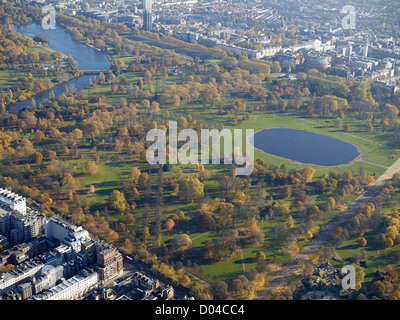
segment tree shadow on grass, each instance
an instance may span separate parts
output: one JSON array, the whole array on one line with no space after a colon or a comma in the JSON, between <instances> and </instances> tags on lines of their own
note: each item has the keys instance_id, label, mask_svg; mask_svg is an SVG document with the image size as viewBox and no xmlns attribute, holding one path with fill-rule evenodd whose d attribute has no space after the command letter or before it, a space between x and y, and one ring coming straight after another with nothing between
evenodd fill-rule
<instances>
[{"instance_id":1,"label":"tree shadow on grass","mask_svg":"<svg viewBox=\"0 0 400 320\"><path fill-rule=\"evenodd\" d=\"M101 189L107 187L115 187L119 185L119 181L105 181L107 182L93 183L91 184L95 187L96 191L97 189Z\"/></svg>"},{"instance_id":2,"label":"tree shadow on grass","mask_svg":"<svg viewBox=\"0 0 400 320\"><path fill-rule=\"evenodd\" d=\"M340 250L355 250L359 248L360 246L357 244L351 244L340 248Z\"/></svg>"},{"instance_id":3,"label":"tree shadow on grass","mask_svg":"<svg viewBox=\"0 0 400 320\"><path fill-rule=\"evenodd\" d=\"M249 258L235 260L233 263L238 264L242 264L243 261L246 264L253 263L254 261L254 259L250 257L247 257Z\"/></svg>"},{"instance_id":4,"label":"tree shadow on grass","mask_svg":"<svg viewBox=\"0 0 400 320\"><path fill-rule=\"evenodd\" d=\"M96 190L96 194L100 196L109 196L114 189L110 188L112 189L108 189Z\"/></svg>"},{"instance_id":5,"label":"tree shadow on grass","mask_svg":"<svg viewBox=\"0 0 400 320\"><path fill-rule=\"evenodd\" d=\"M104 210L104 209L106 205L103 203L97 203L99 204L95 204L91 205L91 211L93 212Z\"/></svg>"},{"instance_id":6,"label":"tree shadow on grass","mask_svg":"<svg viewBox=\"0 0 400 320\"><path fill-rule=\"evenodd\" d=\"M118 167L118 168L120 167L127 166L127 162L129 161L123 160L118 160L120 159L116 160L109 161L105 164L109 167Z\"/></svg>"}]
</instances>

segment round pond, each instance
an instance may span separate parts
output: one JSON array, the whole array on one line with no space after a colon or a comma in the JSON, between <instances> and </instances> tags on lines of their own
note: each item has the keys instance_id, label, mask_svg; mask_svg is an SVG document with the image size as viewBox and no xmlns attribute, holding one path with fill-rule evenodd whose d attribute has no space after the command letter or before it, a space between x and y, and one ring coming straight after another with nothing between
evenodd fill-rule
<instances>
[{"instance_id":1,"label":"round pond","mask_svg":"<svg viewBox=\"0 0 400 320\"><path fill-rule=\"evenodd\" d=\"M360 156L360 150L354 145L339 139L303 130L286 128L270 128L260 130L254 134L254 147L266 153L306 164L312 164L322 166L336 166L348 164Z\"/></svg>"}]
</instances>

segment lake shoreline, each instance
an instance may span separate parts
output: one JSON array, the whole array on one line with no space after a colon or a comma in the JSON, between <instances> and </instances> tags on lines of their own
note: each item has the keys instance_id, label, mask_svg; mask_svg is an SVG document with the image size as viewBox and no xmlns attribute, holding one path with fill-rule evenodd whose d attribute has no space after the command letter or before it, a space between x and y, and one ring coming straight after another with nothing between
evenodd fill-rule
<instances>
[{"instance_id":1,"label":"lake shoreline","mask_svg":"<svg viewBox=\"0 0 400 320\"><path fill-rule=\"evenodd\" d=\"M110 69L112 62L108 56L104 52L99 52L97 48L93 47L74 39L70 33L61 26L57 25L58 29L42 30L39 22L33 22L26 25L21 25L13 26L15 31L16 32L31 38L39 34L47 35L49 39L49 44L44 49L60 52L64 56L71 55L78 64L78 68L80 72L87 70L98 69ZM76 91L85 90L89 84L89 78L86 84L79 83L83 77L87 78L87 75L82 74L76 77L72 76L69 80L59 83L54 84L53 86L34 95L25 100L17 102L8 106L8 108L12 108L12 113L17 113L22 109L29 106L29 101L32 99L44 100L47 93L57 88L61 89L54 93L56 98L67 91L60 88L70 85L79 85ZM63 37L70 37L66 39L56 36L61 32ZM100 66L96 61L97 58L99 60Z\"/></svg>"},{"instance_id":2,"label":"lake shoreline","mask_svg":"<svg viewBox=\"0 0 400 320\"><path fill-rule=\"evenodd\" d=\"M250 135L246 137L247 143L253 148L267 155L273 156L284 160L293 162L295 164L302 166L316 166L322 168L337 168L352 165L357 162L362 162L364 155L364 151L357 145L344 139L334 137L326 135L303 129L292 128L284 127L272 127L268 128L262 128L258 130ZM270 130L273 129L287 129L301 131L333 139L335 139L353 146L357 150L358 154L354 159L347 163L335 165L323 165L312 163L308 163L295 160L276 155L265 151L255 146L254 139L255 135L260 132L266 130ZM253 145L250 141L250 138L253 142Z\"/></svg>"}]
</instances>

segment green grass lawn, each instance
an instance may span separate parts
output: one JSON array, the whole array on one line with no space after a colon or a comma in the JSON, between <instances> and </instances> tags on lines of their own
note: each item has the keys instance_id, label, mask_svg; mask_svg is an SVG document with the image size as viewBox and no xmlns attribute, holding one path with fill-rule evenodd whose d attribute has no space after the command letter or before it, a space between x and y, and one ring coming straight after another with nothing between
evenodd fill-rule
<instances>
[{"instance_id":1,"label":"green grass lawn","mask_svg":"<svg viewBox=\"0 0 400 320\"><path fill-rule=\"evenodd\" d=\"M201 248L206 240L218 238L218 232L212 232L205 234L197 229L190 220L197 210L197 203L190 205L183 202L177 201L163 203L163 221L181 210L185 212L186 220L177 224L172 232L163 233L162 241L166 242L179 233L188 233L193 240L193 250L201 255L191 261L199 267L190 267L188 271L209 282L220 280L230 281L243 273L242 262L239 251L231 258L221 261L208 261L202 258ZM122 181L127 179L131 167L137 166L138 162L130 156L107 151L106 159L101 159L99 163L99 172L92 176L84 174L78 176L82 191L81 195L82 201L88 201L92 208L101 208L112 191L121 188ZM265 240L263 244L258 246L242 246L246 271L256 266L255 257L257 251L264 251L267 263L272 263L281 265L289 261L291 257L286 254L282 238L275 238L272 231L274 226L285 221L278 218L258 223L265 233ZM255 131L262 128L275 127L299 128L300 121L303 129L344 139L348 137L342 133L328 128L319 127L285 114L272 116L254 117L234 128L253 128ZM349 166L334 168L335 171L353 170L357 173L361 166L368 173L381 173L386 169L371 164L359 162ZM264 158L268 163L272 163L278 166L284 162L290 168L302 169L303 165L259 152L255 156ZM93 159L95 154L88 149L82 148L84 159L76 159L67 161L71 167L76 167L75 172L80 173L79 164ZM198 173L192 164L188 166L174 166L170 172L164 173L164 177L174 176L178 170L183 170L186 176L194 176ZM357 143L361 141L360 146L367 155L375 151L381 151L387 148L363 140L353 138ZM216 181L207 181L205 185L206 194L212 198L219 196L216 192ZM132 213L136 219L138 231L143 214L143 206L139 205ZM106 220L110 223L125 221L125 216L111 212ZM315 178L325 173L334 169L315 166L316 170ZM327 223L340 212L336 210L326 214L322 223ZM223 172L220 166L211 166L207 168L214 175ZM304 239L298 241L296 245L301 249L310 242ZM92 183L97 191L93 194L87 194L87 190ZM340 255L352 255L346 248L338 251ZM167 196L171 191L165 190L164 195ZM316 204L324 200L317 198ZM345 201L352 201L351 197ZM101 86L95 89L100 91ZM375 268L373 263L370 268ZM373 141L373 135L369 140ZM302 221L296 221L297 225ZM147 169L143 167L139 170ZM211 112L207 116L211 116Z\"/></svg>"},{"instance_id":2,"label":"green grass lawn","mask_svg":"<svg viewBox=\"0 0 400 320\"><path fill-rule=\"evenodd\" d=\"M198 266L188 268L190 272L210 283L220 280L228 282L236 278L243 273L242 261L239 250L233 256L227 259L220 261L214 261L203 259L201 252L201 249L206 241L218 238L221 232L214 231L207 233L197 233L191 235L193 247L192 251L201 253L192 256L191 260L192 264L196 263ZM249 262L251 263L255 254L251 253L257 249L253 247L249 248L243 247L244 260L247 267Z\"/></svg>"},{"instance_id":3,"label":"green grass lawn","mask_svg":"<svg viewBox=\"0 0 400 320\"><path fill-rule=\"evenodd\" d=\"M17 80L23 73L13 70L0 70L0 88L3 89L7 90L11 88L14 84L15 85Z\"/></svg>"},{"instance_id":4,"label":"green grass lawn","mask_svg":"<svg viewBox=\"0 0 400 320\"><path fill-rule=\"evenodd\" d=\"M336 250L338 254L346 263L350 263L352 258L356 256L362 257L362 251L364 248L366 255L363 260L367 262L367 267L364 268L365 276L364 282L368 283L372 281L374 273L378 270L384 272L389 264L398 272L400 272L400 268L398 264L398 257L393 253L399 250L399 245L389 248L385 248L380 244L377 243L375 237L377 233L370 232L363 236L367 241L367 246L363 248L359 246L358 239L351 239L343 242L339 249ZM334 264L338 267L343 267L343 262L337 262Z\"/></svg>"},{"instance_id":5,"label":"green grass lawn","mask_svg":"<svg viewBox=\"0 0 400 320\"><path fill-rule=\"evenodd\" d=\"M201 103L197 102L173 108L166 106L161 106L161 113L167 110L174 115L191 115L198 121L203 121L206 125L211 126L216 123L222 123L226 129L251 129L255 131L266 128L281 127L305 130L341 139L357 145L363 152L363 159L369 162L357 162L351 165L336 167L311 166L316 169L314 180L331 171L342 172L352 169L357 175L361 168L368 174L375 173L377 177L386 170L383 166L390 166L400 154L388 144L390 132L382 133L379 128L372 133L364 132L365 122L352 119L344 119L343 123L351 124L351 130L347 134L341 130L334 128L334 119L298 119L295 114L283 113L277 113L273 114L256 112L250 115L249 120L245 120L237 125L232 125L232 120L223 115L218 115L218 107L208 108L205 112ZM197 267L188 267L189 271L200 278L212 283L218 280L230 281L243 273L242 262L239 250L231 258L221 261L213 261L205 260L201 249L204 245L205 241L219 237L219 232L212 232L203 234L191 220L198 208L198 203L188 204L182 201L164 201L162 209L162 220L164 221L181 210L185 212L186 220L175 225L173 232L162 232L162 242L166 243L178 234L186 232L193 240L193 253L190 257L192 264L196 263ZM101 159L99 163L99 173L92 176L80 173L80 163L92 160L95 154L87 148L79 148L85 159L72 159L66 161L78 176L81 187L80 193L82 201L90 204L91 210L100 209L105 206L109 195L115 189L121 190L122 184L128 177L130 168L138 166L141 171L146 169L143 163L126 154L119 154L107 150L105 159ZM282 265L292 258L286 253L283 241L284 237L275 237L273 233L274 226L285 221L285 217L268 220L263 220L258 223L266 235L263 245L249 246L242 246L243 258L246 270L256 267L255 256L258 251L264 251L267 263ZM106 95L108 103L117 104L121 98L126 98L128 102L132 100L127 94L111 94L111 84L107 83L85 91L95 95ZM262 158L269 164L279 166L284 163L289 170L293 168L302 169L305 165L255 150L255 159ZM199 174L192 164L187 166L179 165L173 167L171 171L164 173L164 179L169 176L175 177L178 171L182 170L185 176L192 177ZM205 181L205 194L211 198L219 197L217 180ZM122 76L128 79L128 83L136 84L143 75L137 72L128 72L118 76L112 83L119 83ZM144 209L143 204L139 203L134 211L130 211L136 219L135 229L140 232ZM212 178L227 173L227 169L222 166L210 166L205 168L211 171ZM107 218L108 223L125 222L126 216L111 212ZM324 215L323 224L327 223L340 212L336 210ZM170 77L165 81L165 85L176 83L181 83L179 77ZM301 238L296 244L300 250L311 241ZM353 253L347 249L339 249L338 254L349 258ZM223 99L223 107L228 107L234 103L234 98ZM90 185L94 185L96 191L93 195L86 193ZM327 195L315 199L317 205L325 201ZM169 199L171 191L166 189L163 196ZM369 272L380 262L373 260ZM120 57L128 63L134 60L130 57ZM303 221L297 218L294 225L299 226ZM344 202L350 202L356 195L347 198ZM251 195L256 191L252 187ZM248 100L248 105L255 103Z\"/></svg>"},{"instance_id":6,"label":"green grass lawn","mask_svg":"<svg viewBox=\"0 0 400 320\"><path fill-rule=\"evenodd\" d=\"M356 162L349 165L334 167L327 167L311 165L316 171L315 177L317 178L323 174L333 170L340 173L349 170L359 172L361 168L368 174L376 174L377 177L386 170L383 166L390 166L400 155L400 151L393 149L390 145L384 146L379 144L387 144L388 139L383 142L380 133L368 133L356 130L346 133L333 127L334 119L313 119L309 121L320 123L320 125L313 124L303 119L298 119L292 114L281 114L251 116L249 120L235 126L226 127L232 129L252 129L256 132L265 128L286 128L301 129L344 140L358 146L363 151L363 155L362 159L369 162ZM278 166L284 162L289 168L303 169L305 165L299 163L294 161L267 154L255 148L254 153L255 159L260 158L264 159L267 163L271 163Z\"/></svg>"},{"instance_id":7,"label":"green grass lawn","mask_svg":"<svg viewBox=\"0 0 400 320\"><path fill-rule=\"evenodd\" d=\"M28 51L37 51L38 53L40 52L45 53L49 53L49 51L41 47L33 46L35 47L32 47L28 48Z\"/></svg>"},{"instance_id":8,"label":"green grass lawn","mask_svg":"<svg viewBox=\"0 0 400 320\"><path fill-rule=\"evenodd\" d=\"M339 256L347 263L351 263L351 258L358 257L367 262L367 267L364 268L365 276L364 282L368 283L372 281L374 273L378 270L384 272L389 264L398 272L400 272L399 260L400 245L395 245L388 248L377 241L376 236L381 233L384 233L386 226L384 222L385 213L390 211L391 206L382 210L381 218L377 228L368 230L363 236L367 240L367 245L364 247L360 246L359 241L361 237L353 236L348 240L343 242L336 250ZM343 262L335 262L336 267L342 267ZM398 203L398 199L393 202L394 203ZM364 251L364 258L361 257Z\"/></svg>"}]
</instances>

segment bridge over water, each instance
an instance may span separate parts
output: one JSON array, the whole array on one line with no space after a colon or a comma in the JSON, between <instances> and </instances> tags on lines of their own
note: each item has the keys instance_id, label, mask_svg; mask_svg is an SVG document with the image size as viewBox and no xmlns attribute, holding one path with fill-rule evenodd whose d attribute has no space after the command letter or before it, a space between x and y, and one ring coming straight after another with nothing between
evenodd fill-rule
<instances>
[{"instance_id":1,"label":"bridge over water","mask_svg":"<svg viewBox=\"0 0 400 320\"><path fill-rule=\"evenodd\" d=\"M102 71L104 74L108 74L107 73L109 69L95 69L91 70L80 70L84 73L82 74L91 75L96 75L101 73Z\"/></svg>"}]
</instances>

